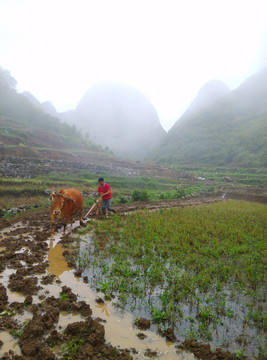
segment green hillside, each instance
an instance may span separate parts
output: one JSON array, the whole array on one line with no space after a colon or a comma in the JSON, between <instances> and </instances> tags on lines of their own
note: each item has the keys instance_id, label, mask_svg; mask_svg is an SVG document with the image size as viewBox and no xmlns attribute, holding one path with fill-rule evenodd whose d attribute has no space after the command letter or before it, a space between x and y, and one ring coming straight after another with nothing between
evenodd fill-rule
<instances>
[{"instance_id":1,"label":"green hillside","mask_svg":"<svg viewBox=\"0 0 267 360\"><path fill-rule=\"evenodd\" d=\"M93 144L83 137L79 131L74 127L60 121L60 120L45 113L39 108L35 106L22 94L17 93L15 88L16 80L12 78L9 72L0 68L0 135L1 155L8 155L42 157L44 154L44 150L49 150L51 155L54 151L56 157L60 157L59 152L84 152L88 151L103 152L101 148Z\"/></svg>"},{"instance_id":2,"label":"green hillside","mask_svg":"<svg viewBox=\"0 0 267 360\"><path fill-rule=\"evenodd\" d=\"M168 134L166 139L162 142L155 152L151 153L149 159L158 162L184 164L223 165L252 166L267 166L267 69L263 69L260 73L256 74L244 82L240 87L208 105L197 110L189 108L181 118L176 123ZM195 99L192 103L197 103Z\"/></svg>"}]
</instances>

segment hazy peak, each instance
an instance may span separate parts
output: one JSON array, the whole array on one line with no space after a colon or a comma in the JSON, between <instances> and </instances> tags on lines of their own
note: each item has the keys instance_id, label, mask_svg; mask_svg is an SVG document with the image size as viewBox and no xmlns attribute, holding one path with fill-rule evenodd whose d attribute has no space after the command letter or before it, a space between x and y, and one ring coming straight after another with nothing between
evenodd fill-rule
<instances>
[{"instance_id":1,"label":"hazy peak","mask_svg":"<svg viewBox=\"0 0 267 360\"><path fill-rule=\"evenodd\" d=\"M230 89L221 81L216 79L212 80L211 80L201 87L197 95L193 100L188 109L188 110L193 111L197 111L203 108L207 107L211 105L229 93L230 93Z\"/></svg>"},{"instance_id":2,"label":"hazy peak","mask_svg":"<svg viewBox=\"0 0 267 360\"><path fill-rule=\"evenodd\" d=\"M41 104L40 103L36 97L31 93L28 91L26 91L21 94L26 97L32 104L33 105L37 107L40 107Z\"/></svg>"},{"instance_id":3,"label":"hazy peak","mask_svg":"<svg viewBox=\"0 0 267 360\"><path fill-rule=\"evenodd\" d=\"M58 116L57 110L56 109L53 104L49 101L48 101L41 103L41 109L46 113L52 116Z\"/></svg>"}]
</instances>

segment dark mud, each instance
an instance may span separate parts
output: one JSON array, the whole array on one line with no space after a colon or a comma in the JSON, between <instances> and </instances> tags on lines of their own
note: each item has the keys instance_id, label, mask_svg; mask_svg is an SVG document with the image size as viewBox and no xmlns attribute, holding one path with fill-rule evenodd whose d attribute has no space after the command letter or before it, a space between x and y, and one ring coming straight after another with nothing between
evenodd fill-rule
<instances>
[{"instance_id":1,"label":"dark mud","mask_svg":"<svg viewBox=\"0 0 267 360\"><path fill-rule=\"evenodd\" d=\"M105 329L100 319L93 319L90 305L84 301L79 301L76 294L67 286L62 287L58 297L52 296L47 291L42 294L43 286L50 286L56 281L56 275L45 273L50 264L47 260L47 253L49 249L47 241L50 237L50 227L48 214L37 214L24 218L23 222L10 224L4 223L6 225L0 236L0 245L1 249L0 256L1 271L0 298L0 335L1 339L0 354L2 360L8 359L29 360L46 360L59 359L66 355L68 359L100 359L98 358L128 360L132 359L130 351L118 349L105 342ZM57 330L60 313L78 316L83 320L69 325L59 331ZM8 352L2 352L8 332L18 339L17 340L20 352L16 353L10 348ZM17 301L10 302L9 295L11 299L15 297ZM20 316L28 321L20 321ZM26 313L31 315L28 319Z\"/></svg>"},{"instance_id":2,"label":"dark mud","mask_svg":"<svg viewBox=\"0 0 267 360\"><path fill-rule=\"evenodd\" d=\"M191 340L186 340L181 344L177 346L178 349L186 350L191 352L198 358L196 359L209 360L226 360L245 359L249 360L250 359L243 355L237 356L236 354L232 354L228 351L223 351L223 350L219 348L215 349L211 349L210 345L204 343Z\"/></svg>"},{"instance_id":3,"label":"dark mud","mask_svg":"<svg viewBox=\"0 0 267 360\"><path fill-rule=\"evenodd\" d=\"M145 330L149 329L151 324L150 320L144 318L140 318L135 324L138 328L138 329Z\"/></svg>"}]
</instances>

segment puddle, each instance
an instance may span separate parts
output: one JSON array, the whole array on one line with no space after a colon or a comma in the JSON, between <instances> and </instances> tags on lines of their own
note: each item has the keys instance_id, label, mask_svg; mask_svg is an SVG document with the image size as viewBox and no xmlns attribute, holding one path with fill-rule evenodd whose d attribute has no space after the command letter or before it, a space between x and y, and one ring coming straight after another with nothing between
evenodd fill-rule
<instances>
[{"instance_id":1,"label":"puddle","mask_svg":"<svg viewBox=\"0 0 267 360\"><path fill-rule=\"evenodd\" d=\"M148 348L159 353L158 358L164 360L175 360L173 359L194 360L193 354L182 352L178 355L173 343L166 342L164 338L151 331L142 331L148 337L143 340L138 339L136 335L140 331L132 325L134 320L133 316L127 312L120 312L114 308L111 302L107 302L103 305L99 305L94 301L98 296L92 289L79 278L74 277L73 271L68 271L67 263L62 254L64 250L60 244L56 244L54 248L51 246L49 251L48 258L52 262L59 260L62 267L51 264L47 271L51 274L57 275L62 282L61 286L65 285L71 288L74 293L78 295L79 300L83 300L90 304L94 317L99 317L107 322L104 324L106 341L111 343L114 346L119 346L123 348L133 347L140 353L132 356L135 359L143 359L145 350ZM66 326L68 323L81 320L79 316L75 318L72 314L64 317L61 313L59 323L62 326ZM60 289L58 285L54 284L46 287L49 291L50 295L58 296Z\"/></svg>"},{"instance_id":2,"label":"puddle","mask_svg":"<svg viewBox=\"0 0 267 360\"><path fill-rule=\"evenodd\" d=\"M18 343L18 339L14 338L13 336L6 332L2 332L4 331L0 332L0 339L3 343L3 345L0 350L0 355L6 353L4 352L8 352L10 350L14 351L15 354L20 355L21 355L21 351L19 346Z\"/></svg>"},{"instance_id":3,"label":"puddle","mask_svg":"<svg viewBox=\"0 0 267 360\"><path fill-rule=\"evenodd\" d=\"M25 253L28 252L26 253L31 254L31 251L30 251L28 246L24 246L26 247L22 247L20 250L13 252L16 254L24 253L25 251Z\"/></svg>"},{"instance_id":4,"label":"puddle","mask_svg":"<svg viewBox=\"0 0 267 360\"><path fill-rule=\"evenodd\" d=\"M5 287L7 292L8 300L8 302L12 303L13 302L23 302L25 298L25 296L20 293L10 291L8 287L8 280L10 276L11 275L16 272L14 269L12 269L6 268L1 274L0 276L1 282Z\"/></svg>"},{"instance_id":5,"label":"puddle","mask_svg":"<svg viewBox=\"0 0 267 360\"><path fill-rule=\"evenodd\" d=\"M60 313L58 322L57 327L57 329L64 328L68 325L75 322L81 321L85 320L78 314L72 314L64 313Z\"/></svg>"},{"instance_id":6,"label":"puddle","mask_svg":"<svg viewBox=\"0 0 267 360\"><path fill-rule=\"evenodd\" d=\"M47 272L51 274L55 275L58 277L66 271L72 270L68 267L68 266L67 262L62 254L64 250L64 249L61 244L57 243L55 246L52 240L50 240L49 246L48 259L49 263L49 267L47 268Z\"/></svg>"}]
</instances>

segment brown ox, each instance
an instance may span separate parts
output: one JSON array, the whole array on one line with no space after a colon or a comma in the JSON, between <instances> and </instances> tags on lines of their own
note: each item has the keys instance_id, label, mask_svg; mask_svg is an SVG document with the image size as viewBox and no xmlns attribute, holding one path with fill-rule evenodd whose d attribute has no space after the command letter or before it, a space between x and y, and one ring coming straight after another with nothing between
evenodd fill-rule
<instances>
[{"instance_id":1,"label":"brown ox","mask_svg":"<svg viewBox=\"0 0 267 360\"><path fill-rule=\"evenodd\" d=\"M53 234L55 218L65 218L64 227L64 233L65 235L65 230L69 220L71 220L71 227L73 222L73 215L78 213L80 217L80 225L84 224L82 221L83 199L81 194L78 190L72 189L62 189L57 192L52 192L51 197L52 201L51 210L51 231Z\"/></svg>"}]
</instances>

